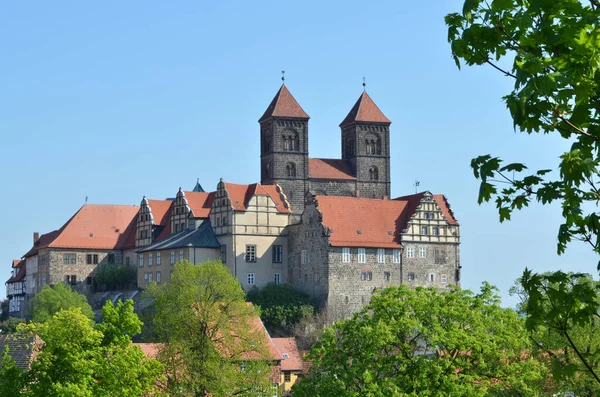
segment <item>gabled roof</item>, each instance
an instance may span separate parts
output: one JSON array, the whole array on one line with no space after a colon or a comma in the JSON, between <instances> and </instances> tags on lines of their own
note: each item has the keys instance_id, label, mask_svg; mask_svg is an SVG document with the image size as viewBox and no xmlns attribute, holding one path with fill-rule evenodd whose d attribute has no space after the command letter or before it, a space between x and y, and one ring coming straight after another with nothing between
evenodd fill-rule
<instances>
[{"instance_id":1,"label":"gabled roof","mask_svg":"<svg viewBox=\"0 0 600 397\"><path fill-rule=\"evenodd\" d=\"M454 225L459 225L454 215L446 198L443 194L433 194L432 196L434 200L440 209L444 217L448 223ZM407 195L392 199L397 200L408 201L409 205L408 215L410 218L420 203L421 199L429 192L421 192L411 195Z\"/></svg>"},{"instance_id":2,"label":"gabled roof","mask_svg":"<svg viewBox=\"0 0 600 397\"><path fill-rule=\"evenodd\" d=\"M156 251L161 250L190 247L203 248L219 248L220 245L212 228L208 220L202 223L197 229L187 229L181 232L171 235L137 251L138 252Z\"/></svg>"},{"instance_id":3,"label":"gabled roof","mask_svg":"<svg viewBox=\"0 0 600 397\"><path fill-rule=\"evenodd\" d=\"M34 347L40 341L34 336L14 333L12 334L0 334L0 352L4 353L6 346L8 346L10 356L15 360L17 367L25 371L29 369L32 360ZM0 367L2 364L2 354L0 354Z\"/></svg>"},{"instance_id":4,"label":"gabled roof","mask_svg":"<svg viewBox=\"0 0 600 397\"><path fill-rule=\"evenodd\" d=\"M173 200L156 200L148 199L147 202L152 214L153 219L155 225L161 225L165 226L169 223L170 213L171 206L173 205Z\"/></svg>"},{"instance_id":5,"label":"gabled roof","mask_svg":"<svg viewBox=\"0 0 600 397\"><path fill-rule=\"evenodd\" d=\"M274 117L304 119L309 119L309 117L294 98L285 85L284 83L282 85L265 112L259 120L261 122L272 117Z\"/></svg>"},{"instance_id":6,"label":"gabled roof","mask_svg":"<svg viewBox=\"0 0 600 397\"><path fill-rule=\"evenodd\" d=\"M288 337L286 338L272 338L273 343L279 352L282 356L281 365L281 370L288 371L300 371L303 369L303 365L301 356L297 347L296 340L294 337Z\"/></svg>"},{"instance_id":7,"label":"gabled roof","mask_svg":"<svg viewBox=\"0 0 600 397\"><path fill-rule=\"evenodd\" d=\"M326 179L349 180L356 180L356 178L353 174L351 165L348 160L332 159L327 159L309 158L309 174L312 179Z\"/></svg>"},{"instance_id":8,"label":"gabled roof","mask_svg":"<svg viewBox=\"0 0 600 397\"><path fill-rule=\"evenodd\" d=\"M247 206L251 198L256 195L268 195L274 202L278 212L285 213L290 213L289 204L284 199L279 187L275 185L262 185L259 183L250 184L250 185L235 184L223 182L234 209L240 211L247 211Z\"/></svg>"},{"instance_id":9,"label":"gabled roof","mask_svg":"<svg viewBox=\"0 0 600 397\"><path fill-rule=\"evenodd\" d=\"M13 260L12 264L12 268L18 269L17 273L15 276L11 276L7 281L7 283L17 282L22 281L25 276L26 270L25 264L25 260Z\"/></svg>"},{"instance_id":10,"label":"gabled roof","mask_svg":"<svg viewBox=\"0 0 600 397\"><path fill-rule=\"evenodd\" d=\"M403 227L398 221L407 207L407 201L402 201L332 196L316 196L318 207L322 214L322 223L329 230L331 246L358 247L400 248L400 237Z\"/></svg>"},{"instance_id":11,"label":"gabled roof","mask_svg":"<svg viewBox=\"0 0 600 397\"><path fill-rule=\"evenodd\" d=\"M211 207L214 200L215 192L211 192L209 193L205 192L185 191L184 193L189 207L193 214L193 218L208 218L210 214Z\"/></svg>"},{"instance_id":12,"label":"gabled roof","mask_svg":"<svg viewBox=\"0 0 600 397\"><path fill-rule=\"evenodd\" d=\"M339 126L343 126L354 122L377 123L391 124L391 121L385 116L367 93L365 90L363 92L351 110Z\"/></svg>"},{"instance_id":13,"label":"gabled roof","mask_svg":"<svg viewBox=\"0 0 600 397\"><path fill-rule=\"evenodd\" d=\"M135 233L135 226L136 216L139 210L138 206L85 204L61 229L42 236L34 246L24 257L35 255L39 249L46 248L112 249L122 249L131 247L131 233Z\"/></svg>"}]
</instances>

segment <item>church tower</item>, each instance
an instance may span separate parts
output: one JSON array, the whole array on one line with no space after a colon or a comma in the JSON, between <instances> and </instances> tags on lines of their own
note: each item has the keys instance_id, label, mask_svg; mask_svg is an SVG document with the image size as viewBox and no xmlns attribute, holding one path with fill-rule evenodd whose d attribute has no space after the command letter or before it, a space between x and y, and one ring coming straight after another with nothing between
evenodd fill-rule
<instances>
[{"instance_id":1,"label":"church tower","mask_svg":"<svg viewBox=\"0 0 600 397\"><path fill-rule=\"evenodd\" d=\"M340 125L342 144L342 159L349 160L357 180L357 196L372 198L389 198L391 193L390 162L390 152L389 129L391 122L381 111L367 93L363 92L349 113Z\"/></svg>"},{"instance_id":2,"label":"church tower","mask_svg":"<svg viewBox=\"0 0 600 397\"><path fill-rule=\"evenodd\" d=\"M294 98L285 85L283 84L263 115L259 120L261 133L261 184L280 184L292 208L293 214L298 215L304 211L304 194L308 189L308 123L309 117Z\"/></svg>"}]
</instances>

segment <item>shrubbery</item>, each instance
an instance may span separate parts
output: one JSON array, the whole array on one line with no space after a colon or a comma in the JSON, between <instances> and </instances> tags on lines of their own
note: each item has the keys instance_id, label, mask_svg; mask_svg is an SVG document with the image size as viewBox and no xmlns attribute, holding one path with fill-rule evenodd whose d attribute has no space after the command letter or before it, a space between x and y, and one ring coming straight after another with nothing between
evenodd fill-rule
<instances>
[{"instance_id":1,"label":"shrubbery","mask_svg":"<svg viewBox=\"0 0 600 397\"><path fill-rule=\"evenodd\" d=\"M125 288L134 281L136 280L137 276L136 268L130 265L124 264L106 264L98 267L96 274L96 279L97 283L106 285L108 289L119 288Z\"/></svg>"}]
</instances>

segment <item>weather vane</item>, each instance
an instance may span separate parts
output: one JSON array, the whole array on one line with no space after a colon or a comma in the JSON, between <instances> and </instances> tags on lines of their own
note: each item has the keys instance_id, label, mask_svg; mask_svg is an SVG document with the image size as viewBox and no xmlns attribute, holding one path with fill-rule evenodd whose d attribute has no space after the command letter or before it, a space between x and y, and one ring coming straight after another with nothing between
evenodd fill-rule
<instances>
[{"instance_id":1,"label":"weather vane","mask_svg":"<svg viewBox=\"0 0 600 397\"><path fill-rule=\"evenodd\" d=\"M281 80L284 81L285 81L285 70L282 70L281 73L282 75Z\"/></svg>"},{"instance_id":2,"label":"weather vane","mask_svg":"<svg viewBox=\"0 0 600 397\"><path fill-rule=\"evenodd\" d=\"M415 193L417 193L419 185L420 185L420 181L415 179L414 184L413 184L415 187Z\"/></svg>"},{"instance_id":3,"label":"weather vane","mask_svg":"<svg viewBox=\"0 0 600 397\"><path fill-rule=\"evenodd\" d=\"M363 89L366 89L366 77L363 76L362 78L363 82L363 84L362 82Z\"/></svg>"}]
</instances>

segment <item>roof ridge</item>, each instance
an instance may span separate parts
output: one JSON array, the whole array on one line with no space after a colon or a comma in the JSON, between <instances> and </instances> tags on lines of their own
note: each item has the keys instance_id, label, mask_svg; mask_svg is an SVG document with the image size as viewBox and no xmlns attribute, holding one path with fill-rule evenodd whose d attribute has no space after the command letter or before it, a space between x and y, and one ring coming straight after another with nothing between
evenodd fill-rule
<instances>
[{"instance_id":1,"label":"roof ridge","mask_svg":"<svg viewBox=\"0 0 600 397\"><path fill-rule=\"evenodd\" d=\"M391 121L386 117L366 91L365 89L340 125L342 126L356 122L378 123L391 124ZM362 106L364 102L365 107Z\"/></svg>"},{"instance_id":2,"label":"roof ridge","mask_svg":"<svg viewBox=\"0 0 600 397\"><path fill-rule=\"evenodd\" d=\"M259 123L269 118L275 117L305 119L309 119L308 115L302 108L293 96L284 83L283 83L263 115L259 120Z\"/></svg>"}]
</instances>

